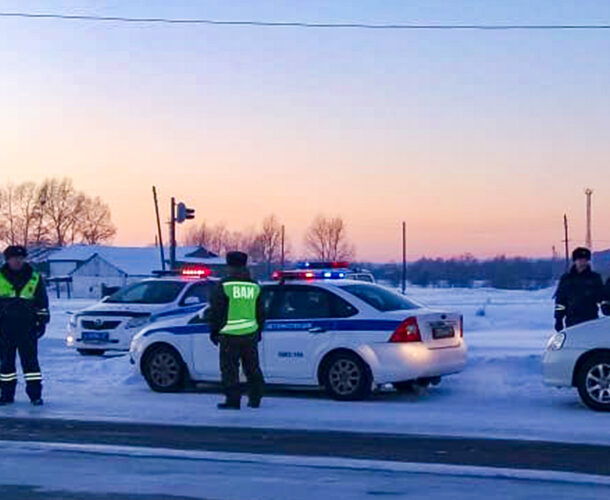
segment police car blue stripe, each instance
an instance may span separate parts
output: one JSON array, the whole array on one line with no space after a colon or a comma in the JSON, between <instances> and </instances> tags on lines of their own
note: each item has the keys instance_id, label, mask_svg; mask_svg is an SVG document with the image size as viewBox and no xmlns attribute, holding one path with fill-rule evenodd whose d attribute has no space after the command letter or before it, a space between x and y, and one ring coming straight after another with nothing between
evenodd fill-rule
<instances>
[{"instance_id":1,"label":"police car blue stripe","mask_svg":"<svg viewBox=\"0 0 610 500\"><path fill-rule=\"evenodd\" d=\"M202 309L205 304L199 304L191 306L183 306L178 309L174 309L162 312L157 314L153 314L154 318L164 318L177 315L193 313L198 311Z\"/></svg>"},{"instance_id":2,"label":"police car blue stripe","mask_svg":"<svg viewBox=\"0 0 610 500\"><path fill-rule=\"evenodd\" d=\"M303 331L315 327L323 328L332 331L342 332L353 331L377 331L390 332L394 330L399 326L401 322L396 320L387 320L349 319L343 320L340 319L336 320L271 320L266 322L264 332L291 331ZM186 335L209 334L210 330L209 325L205 324L195 324L191 325L179 326L161 328L147 331L144 336L162 332L177 335Z\"/></svg>"}]
</instances>

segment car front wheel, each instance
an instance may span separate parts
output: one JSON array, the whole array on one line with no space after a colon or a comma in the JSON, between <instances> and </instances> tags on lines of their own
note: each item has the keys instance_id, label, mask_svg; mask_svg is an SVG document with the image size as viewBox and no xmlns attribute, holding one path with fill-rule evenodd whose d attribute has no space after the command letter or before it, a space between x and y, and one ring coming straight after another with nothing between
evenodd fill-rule
<instances>
[{"instance_id":1,"label":"car front wheel","mask_svg":"<svg viewBox=\"0 0 610 500\"><path fill-rule=\"evenodd\" d=\"M325 364L322 374L322 382L328 395L334 399L344 401L352 401L365 399L371 394L372 377L370 371L366 365L357 355L348 352L333 354Z\"/></svg>"},{"instance_id":2,"label":"car front wheel","mask_svg":"<svg viewBox=\"0 0 610 500\"><path fill-rule=\"evenodd\" d=\"M592 356L586 360L579 369L576 378L576 384L581 398L585 405L594 410L599 411L610 411L610 354L606 353L603 353Z\"/></svg>"},{"instance_id":3,"label":"car front wheel","mask_svg":"<svg viewBox=\"0 0 610 500\"><path fill-rule=\"evenodd\" d=\"M160 392L175 392L183 389L186 376L186 372L183 361L179 353L174 349L166 345L162 345L157 347L153 347L144 357L142 363L142 372L148 384L153 391Z\"/></svg>"}]
</instances>

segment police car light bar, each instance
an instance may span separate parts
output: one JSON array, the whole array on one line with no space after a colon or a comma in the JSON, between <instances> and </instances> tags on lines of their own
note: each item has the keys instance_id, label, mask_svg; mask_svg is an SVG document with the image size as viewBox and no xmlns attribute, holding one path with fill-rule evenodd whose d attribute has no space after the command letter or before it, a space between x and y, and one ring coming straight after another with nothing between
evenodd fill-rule
<instances>
[{"instance_id":1,"label":"police car light bar","mask_svg":"<svg viewBox=\"0 0 610 500\"><path fill-rule=\"evenodd\" d=\"M304 280L327 279L343 279L346 277L346 273L342 271L317 271L295 270L287 270L283 271L275 271L272 275L272 279L276 281L295 280Z\"/></svg>"},{"instance_id":2,"label":"police car light bar","mask_svg":"<svg viewBox=\"0 0 610 500\"><path fill-rule=\"evenodd\" d=\"M180 272L181 276L189 278L197 278L197 279L209 277L212 273L210 268L203 266L196 267L186 267L182 268Z\"/></svg>"},{"instance_id":3,"label":"police car light bar","mask_svg":"<svg viewBox=\"0 0 610 500\"><path fill-rule=\"evenodd\" d=\"M315 262L305 262L299 263L298 268L301 269L312 269L316 270L327 269L348 269L350 265L349 262L343 261L319 261Z\"/></svg>"}]
</instances>

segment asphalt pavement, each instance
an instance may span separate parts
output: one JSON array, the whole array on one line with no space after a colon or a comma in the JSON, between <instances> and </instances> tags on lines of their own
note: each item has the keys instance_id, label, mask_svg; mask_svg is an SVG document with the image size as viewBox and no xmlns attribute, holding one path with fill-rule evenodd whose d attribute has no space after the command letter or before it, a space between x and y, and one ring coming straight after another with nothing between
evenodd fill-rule
<instances>
[{"instance_id":1,"label":"asphalt pavement","mask_svg":"<svg viewBox=\"0 0 610 500\"><path fill-rule=\"evenodd\" d=\"M359 433L348 432L197 426L163 425L133 423L47 419L0 418L0 440L95 444L163 448L181 450L215 451L281 455L333 457L419 463L430 463L586 473L610 476L610 446L539 441L469 438L421 435Z\"/></svg>"}]
</instances>

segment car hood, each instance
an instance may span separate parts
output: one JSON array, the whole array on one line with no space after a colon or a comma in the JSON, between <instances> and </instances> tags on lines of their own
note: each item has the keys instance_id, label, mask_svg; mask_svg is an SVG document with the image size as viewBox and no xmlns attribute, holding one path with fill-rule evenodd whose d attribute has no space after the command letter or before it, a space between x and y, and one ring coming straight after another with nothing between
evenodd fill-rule
<instances>
[{"instance_id":1,"label":"car hood","mask_svg":"<svg viewBox=\"0 0 610 500\"><path fill-rule=\"evenodd\" d=\"M109 303L101 301L77 312L77 314L100 312L110 312L141 313L146 313L153 314L161 312L171 306L171 304L135 304Z\"/></svg>"}]
</instances>

